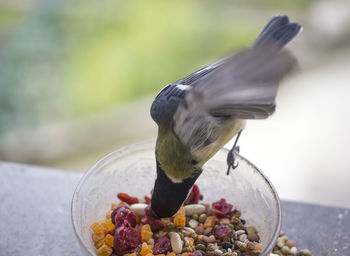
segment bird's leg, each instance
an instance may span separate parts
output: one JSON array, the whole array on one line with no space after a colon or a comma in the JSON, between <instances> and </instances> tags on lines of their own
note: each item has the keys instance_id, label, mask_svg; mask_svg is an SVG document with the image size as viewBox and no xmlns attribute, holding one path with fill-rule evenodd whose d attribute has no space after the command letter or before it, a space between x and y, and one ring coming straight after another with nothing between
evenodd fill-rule
<instances>
[{"instance_id":1,"label":"bird's leg","mask_svg":"<svg viewBox=\"0 0 350 256\"><path fill-rule=\"evenodd\" d=\"M229 175L231 167L232 167L233 170L237 168L238 164L237 162L235 165L235 154L238 153L239 153L239 146L236 146L239 138L243 130L240 130L236 137L236 139L233 146L229 152L227 156L227 163L228 167L227 171L227 175Z\"/></svg>"}]
</instances>

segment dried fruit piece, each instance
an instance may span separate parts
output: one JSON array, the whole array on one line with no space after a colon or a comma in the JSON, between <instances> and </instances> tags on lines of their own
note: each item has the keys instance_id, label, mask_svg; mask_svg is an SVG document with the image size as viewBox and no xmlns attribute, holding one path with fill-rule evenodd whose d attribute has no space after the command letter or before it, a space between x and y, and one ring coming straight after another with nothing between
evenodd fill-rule
<instances>
[{"instance_id":1,"label":"dried fruit piece","mask_svg":"<svg viewBox=\"0 0 350 256\"><path fill-rule=\"evenodd\" d=\"M186 237L185 239L188 245L191 249L192 252L192 248L194 243L194 239L191 237Z\"/></svg>"},{"instance_id":2,"label":"dried fruit piece","mask_svg":"<svg viewBox=\"0 0 350 256\"><path fill-rule=\"evenodd\" d=\"M174 216L174 221L173 221L175 226L178 227L184 227L186 223L186 220L185 209L182 205L181 207L178 211Z\"/></svg>"},{"instance_id":3,"label":"dried fruit piece","mask_svg":"<svg viewBox=\"0 0 350 256\"><path fill-rule=\"evenodd\" d=\"M233 206L232 205L227 203L225 199L222 199L218 201L213 203L212 205L212 209L215 215L219 217L227 217L231 211Z\"/></svg>"},{"instance_id":4,"label":"dried fruit piece","mask_svg":"<svg viewBox=\"0 0 350 256\"><path fill-rule=\"evenodd\" d=\"M157 216L152 209L150 204L144 209L145 213L146 216L157 217Z\"/></svg>"},{"instance_id":5,"label":"dried fruit piece","mask_svg":"<svg viewBox=\"0 0 350 256\"><path fill-rule=\"evenodd\" d=\"M109 234L113 236L115 235L115 229L111 230L107 231L106 230L105 235Z\"/></svg>"},{"instance_id":6,"label":"dried fruit piece","mask_svg":"<svg viewBox=\"0 0 350 256\"><path fill-rule=\"evenodd\" d=\"M111 255L113 251L112 248L106 245L102 245L98 250L98 256L109 256Z\"/></svg>"},{"instance_id":7,"label":"dried fruit piece","mask_svg":"<svg viewBox=\"0 0 350 256\"><path fill-rule=\"evenodd\" d=\"M219 239L221 239L226 236L231 232L231 230L228 226L224 225L221 225L215 229L215 237Z\"/></svg>"},{"instance_id":8,"label":"dried fruit piece","mask_svg":"<svg viewBox=\"0 0 350 256\"><path fill-rule=\"evenodd\" d=\"M134 252L135 253L129 253L122 255L125 256L136 256L138 255Z\"/></svg>"},{"instance_id":9,"label":"dried fruit piece","mask_svg":"<svg viewBox=\"0 0 350 256\"><path fill-rule=\"evenodd\" d=\"M200 198L200 193L199 188L195 183L192 188L191 192L187 198L184 203L185 205L188 204L197 204Z\"/></svg>"},{"instance_id":10,"label":"dried fruit piece","mask_svg":"<svg viewBox=\"0 0 350 256\"><path fill-rule=\"evenodd\" d=\"M169 239L165 236L160 238L156 241L156 242L153 249L153 254L157 255L158 254L164 254L170 251L171 249L171 243Z\"/></svg>"},{"instance_id":11,"label":"dried fruit piece","mask_svg":"<svg viewBox=\"0 0 350 256\"><path fill-rule=\"evenodd\" d=\"M106 219L111 219L111 215L113 211L114 210L110 210L106 212Z\"/></svg>"},{"instance_id":12,"label":"dried fruit piece","mask_svg":"<svg viewBox=\"0 0 350 256\"><path fill-rule=\"evenodd\" d=\"M204 224L204 228L210 228L214 227L214 226L216 222L216 217L214 216L208 216L205 221Z\"/></svg>"},{"instance_id":13,"label":"dried fruit piece","mask_svg":"<svg viewBox=\"0 0 350 256\"><path fill-rule=\"evenodd\" d=\"M125 193L118 193L117 196L120 200L130 205L136 203L140 202L139 201L137 197L133 197Z\"/></svg>"},{"instance_id":14,"label":"dried fruit piece","mask_svg":"<svg viewBox=\"0 0 350 256\"><path fill-rule=\"evenodd\" d=\"M144 242L142 245L141 251L140 252L140 256L145 256L150 253L152 254L152 249L147 245L148 244Z\"/></svg>"},{"instance_id":15,"label":"dried fruit piece","mask_svg":"<svg viewBox=\"0 0 350 256\"><path fill-rule=\"evenodd\" d=\"M141 236L135 229L131 227L129 222L125 220L118 233L117 231L114 238L114 249L117 254L117 255L121 256L126 253L131 253L142 243Z\"/></svg>"},{"instance_id":16,"label":"dried fruit piece","mask_svg":"<svg viewBox=\"0 0 350 256\"><path fill-rule=\"evenodd\" d=\"M141 232L142 241L145 242L146 242L152 237L153 233L151 230L151 228L149 224L146 224L141 227L141 231L140 234Z\"/></svg>"},{"instance_id":17,"label":"dried fruit piece","mask_svg":"<svg viewBox=\"0 0 350 256\"><path fill-rule=\"evenodd\" d=\"M135 253L129 253L122 255L125 256L136 256L138 255L134 252Z\"/></svg>"},{"instance_id":18,"label":"dried fruit piece","mask_svg":"<svg viewBox=\"0 0 350 256\"><path fill-rule=\"evenodd\" d=\"M101 225L103 224L99 221L97 221L93 222L90 226L90 230L91 228L95 234L100 234L104 233L106 229L104 225Z\"/></svg>"},{"instance_id":19,"label":"dried fruit piece","mask_svg":"<svg viewBox=\"0 0 350 256\"><path fill-rule=\"evenodd\" d=\"M165 226L161 221L157 219L150 216L145 216L141 219L141 223L145 225L145 224L149 224L151 228L152 231L155 232L160 230L164 228Z\"/></svg>"},{"instance_id":20,"label":"dried fruit piece","mask_svg":"<svg viewBox=\"0 0 350 256\"><path fill-rule=\"evenodd\" d=\"M111 208L112 212L117 206L118 208L118 204L114 203L111 203Z\"/></svg>"},{"instance_id":21,"label":"dried fruit piece","mask_svg":"<svg viewBox=\"0 0 350 256\"><path fill-rule=\"evenodd\" d=\"M111 234L107 234L104 238L104 243L110 247L113 247L114 243L114 238Z\"/></svg>"},{"instance_id":22,"label":"dried fruit piece","mask_svg":"<svg viewBox=\"0 0 350 256\"><path fill-rule=\"evenodd\" d=\"M122 208L124 209L120 209L115 216L114 220L116 229L117 228L120 227L124 222L125 220L129 222L132 227L135 227L136 223L136 217L135 213L130 210L127 208Z\"/></svg>"},{"instance_id":23,"label":"dried fruit piece","mask_svg":"<svg viewBox=\"0 0 350 256\"><path fill-rule=\"evenodd\" d=\"M247 239L250 241L257 242L260 240L260 236L259 238L258 234L254 233L249 234L247 235Z\"/></svg>"},{"instance_id":24,"label":"dried fruit piece","mask_svg":"<svg viewBox=\"0 0 350 256\"><path fill-rule=\"evenodd\" d=\"M262 247L259 245L255 245L255 249L253 250L262 251Z\"/></svg>"},{"instance_id":25,"label":"dried fruit piece","mask_svg":"<svg viewBox=\"0 0 350 256\"><path fill-rule=\"evenodd\" d=\"M144 197L146 204L150 204L151 202L151 198L147 196Z\"/></svg>"},{"instance_id":26,"label":"dried fruit piece","mask_svg":"<svg viewBox=\"0 0 350 256\"><path fill-rule=\"evenodd\" d=\"M115 217L119 211L121 211L125 209L127 209L127 207L125 206L118 206L114 208L111 214L111 219L113 224L115 224Z\"/></svg>"},{"instance_id":27,"label":"dried fruit piece","mask_svg":"<svg viewBox=\"0 0 350 256\"><path fill-rule=\"evenodd\" d=\"M97 234L95 233L93 234L92 235L92 239L94 243L94 245L97 249L101 247L103 245L104 237L104 233Z\"/></svg>"},{"instance_id":28,"label":"dried fruit piece","mask_svg":"<svg viewBox=\"0 0 350 256\"><path fill-rule=\"evenodd\" d=\"M105 228L106 231L114 230L115 229L115 225L112 223L111 219L107 219L101 222L101 223Z\"/></svg>"}]
</instances>

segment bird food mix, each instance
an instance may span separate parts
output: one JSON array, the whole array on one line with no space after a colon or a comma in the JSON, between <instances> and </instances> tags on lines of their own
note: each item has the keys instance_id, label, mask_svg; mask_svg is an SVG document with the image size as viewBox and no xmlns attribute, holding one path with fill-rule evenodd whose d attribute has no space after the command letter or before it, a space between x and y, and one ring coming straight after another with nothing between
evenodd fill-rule
<instances>
[{"instance_id":1,"label":"bird food mix","mask_svg":"<svg viewBox=\"0 0 350 256\"><path fill-rule=\"evenodd\" d=\"M97 250L99 256L108 256L112 255L123 256L174 256L178 255L185 256L247 256L260 255L262 250L258 230L253 226L247 225L240 211L236 209L223 198L211 204L199 204L200 194L198 188L195 184L184 204L173 217L160 219L155 216L150 206L151 199L146 197L140 202L139 198L130 196L124 193L119 193L118 198L122 201L118 204L112 203L111 208L106 214L106 220L93 222L90 227L92 231L91 237ZM306 250L298 251L293 241L288 239L285 235L281 234L274 249L275 255L292 255L304 256L312 255Z\"/></svg>"}]
</instances>

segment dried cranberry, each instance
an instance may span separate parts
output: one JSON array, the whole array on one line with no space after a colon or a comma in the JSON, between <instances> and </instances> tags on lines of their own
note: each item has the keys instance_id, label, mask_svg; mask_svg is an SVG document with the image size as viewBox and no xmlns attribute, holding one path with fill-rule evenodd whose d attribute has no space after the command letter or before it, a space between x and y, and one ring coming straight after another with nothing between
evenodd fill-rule
<instances>
[{"instance_id":1,"label":"dried cranberry","mask_svg":"<svg viewBox=\"0 0 350 256\"><path fill-rule=\"evenodd\" d=\"M197 204L200 198L200 192L198 187L195 183L192 188L192 190L188 197L187 198L184 203L185 205L188 204Z\"/></svg>"},{"instance_id":2,"label":"dried cranberry","mask_svg":"<svg viewBox=\"0 0 350 256\"><path fill-rule=\"evenodd\" d=\"M218 201L213 203L212 206L212 210L215 215L219 217L227 217L229 214L233 206L232 205L227 203L225 199L222 199Z\"/></svg>"},{"instance_id":3,"label":"dried cranberry","mask_svg":"<svg viewBox=\"0 0 350 256\"><path fill-rule=\"evenodd\" d=\"M228 226L224 225L221 225L215 229L215 237L219 239L220 239L228 235L231 231L231 230Z\"/></svg>"},{"instance_id":4,"label":"dried cranberry","mask_svg":"<svg viewBox=\"0 0 350 256\"><path fill-rule=\"evenodd\" d=\"M137 226L136 225L136 217L135 213L130 210L127 208L126 208L118 211L116 215L115 214L114 223L116 228L121 226L124 222L125 221L129 222L129 224L133 227Z\"/></svg>"},{"instance_id":5,"label":"dried cranberry","mask_svg":"<svg viewBox=\"0 0 350 256\"><path fill-rule=\"evenodd\" d=\"M115 233L114 240L114 249L117 255L121 256L127 253L132 253L142 242L141 236L134 228L130 227L130 224L126 221L124 221L124 223L119 231Z\"/></svg>"},{"instance_id":6,"label":"dried cranberry","mask_svg":"<svg viewBox=\"0 0 350 256\"><path fill-rule=\"evenodd\" d=\"M146 207L145 207L144 211L146 216L157 217L157 216L153 210L152 209L150 204Z\"/></svg>"},{"instance_id":7,"label":"dried cranberry","mask_svg":"<svg viewBox=\"0 0 350 256\"><path fill-rule=\"evenodd\" d=\"M151 202L151 198L147 196L144 197L146 204L150 204Z\"/></svg>"},{"instance_id":8,"label":"dried cranberry","mask_svg":"<svg viewBox=\"0 0 350 256\"><path fill-rule=\"evenodd\" d=\"M139 201L137 197L133 197L125 193L118 193L117 196L120 200L130 205L140 202Z\"/></svg>"},{"instance_id":9,"label":"dried cranberry","mask_svg":"<svg viewBox=\"0 0 350 256\"><path fill-rule=\"evenodd\" d=\"M151 228L151 229L153 232L158 231L164 228L165 226L161 221L157 219L150 216L145 216L141 219L141 223L144 225L145 224L149 224Z\"/></svg>"},{"instance_id":10,"label":"dried cranberry","mask_svg":"<svg viewBox=\"0 0 350 256\"><path fill-rule=\"evenodd\" d=\"M153 250L153 254L156 255L161 254L165 254L170 251L172 247L171 248L171 243L169 239L165 236L160 238L159 238L155 244Z\"/></svg>"},{"instance_id":11,"label":"dried cranberry","mask_svg":"<svg viewBox=\"0 0 350 256\"><path fill-rule=\"evenodd\" d=\"M118 207L117 207L112 211L111 216L112 223L115 224L115 217L119 211L121 211L125 209L127 209L127 207L125 206L120 206Z\"/></svg>"},{"instance_id":12,"label":"dried cranberry","mask_svg":"<svg viewBox=\"0 0 350 256\"><path fill-rule=\"evenodd\" d=\"M113 236L115 235L115 229L111 229L113 230L109 230L105 232L105 236L109 234Z\"/></svg>"}]
</instances>

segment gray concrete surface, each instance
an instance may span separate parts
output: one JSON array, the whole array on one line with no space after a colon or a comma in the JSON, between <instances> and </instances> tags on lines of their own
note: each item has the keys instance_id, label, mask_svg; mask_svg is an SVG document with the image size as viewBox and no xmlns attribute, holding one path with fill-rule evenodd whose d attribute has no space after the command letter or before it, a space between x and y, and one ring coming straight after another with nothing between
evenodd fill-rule
<instances>
[{"instance_id":1,"label":"gray concrete surface","mask_svg":"<svg viewBox=\"0 0 350 256\"><path fill-rule=\"evenodd\" d=\"M70 216L70 204L73 191L78 181L82 177L82 173L78 173L48 168L22 165L4 162L0 162L0 199L1 203L0 214L0 255L25 256L38 256L45 255L57 256L68 255L73 256L82 254L72 228ZM343 256L350 255L350 209L330 207L292 202L283 201L283 229L290 238L296 241L299 248L309 248L315 256Z\"/></svg>"}]
</instances>

